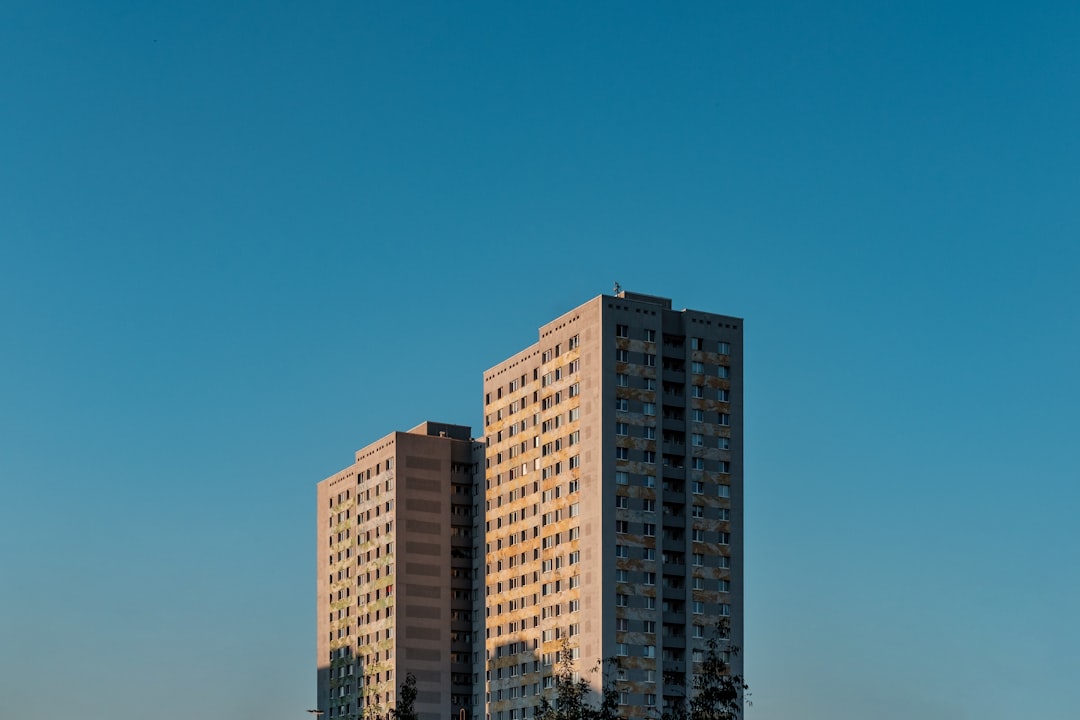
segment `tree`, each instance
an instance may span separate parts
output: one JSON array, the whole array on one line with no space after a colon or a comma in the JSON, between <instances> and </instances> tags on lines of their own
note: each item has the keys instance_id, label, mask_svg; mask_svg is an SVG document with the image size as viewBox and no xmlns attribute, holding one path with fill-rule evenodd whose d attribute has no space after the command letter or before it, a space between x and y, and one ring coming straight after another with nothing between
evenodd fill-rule
<instances>
[{"instance_id":1,"label":"tree","mask_svg":"<svg viewBox=\"0 0 1080 720\"><path fill-rule=\"evenodd\" d=\"M553 704L545 694L541 699L538 711L538 720L618 720L618 694L610 678L606 678L600 696L600 705L594 706L591 701L592 688L584 678L578 677L574 667L573 652L567 640L564 640L559 655L559 662L554 677L555 695Z\"/></svg>"},{"instance_id":2,"label":"tree","mask_svg":"<svg viewBox=\"0 0 1080 720\"><path fill-rule=\"evenodd\" d=\"M392 708L390 712L392 720L418 720L418 715L415 709L415 701L417 697L416 679L412 672L408 672L404 681L400 686L397 701L394 708Z\"/></svg>"},{"instance_id":3,"label":"tree","mask_svg":"<svg viewBox=\"0 0 1080 720\"><path fill-rule=\"evenodd\" d=\"M748 687L742 675L732 673L728 658L738 655L740 648L729 640L730 628L726 619L722 619L707 642L703 660L693 677L691 698L688 707L685 702L663 713L662 720L737 720L742 716L743 704L750 705Z\"/></svg>"}]
</instances>

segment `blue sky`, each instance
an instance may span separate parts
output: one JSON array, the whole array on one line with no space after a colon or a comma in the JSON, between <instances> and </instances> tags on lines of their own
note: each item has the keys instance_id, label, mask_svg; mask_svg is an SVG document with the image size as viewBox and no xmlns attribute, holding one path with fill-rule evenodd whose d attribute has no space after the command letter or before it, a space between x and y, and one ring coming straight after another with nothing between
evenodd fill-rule
<instances>
[{"instance_id":1,"label":"blue sky","mask_svg":"<svg viewBox=\"0 0 1080 720\"><path fill-rule=\"evenodd\" d=\"M370 441L428 418L479 425L481 372L535 339L536 326L613 286L672 297L676 305L746 317L747 667L756 720L1073 718L1080 547L1075 531L1080 281L1080 5L887 2L416 4L366 3L9 3L0 9L0 394L0 706L17 718L296 718L314 703L314 486Z\"/></svg>"}]
</instances>

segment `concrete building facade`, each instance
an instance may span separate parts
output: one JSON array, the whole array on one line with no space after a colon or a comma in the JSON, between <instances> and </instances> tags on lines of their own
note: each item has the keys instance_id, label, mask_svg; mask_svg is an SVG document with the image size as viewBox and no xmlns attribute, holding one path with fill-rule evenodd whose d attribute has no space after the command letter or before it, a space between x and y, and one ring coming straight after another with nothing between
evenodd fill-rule
<instances>
[{"instance_id":1,"label":"concrete building facade","mask_svg":"<svg viewBox=\"0 0 1080 720\"><path fill-rule=\"evenodd\" d=\"M729 623L732 640L742 645L742 474L742 319L690 310L673 311L669 299L624 292L598 297L539 328L539 341L484 373L486 461L485 498L485 697L488 720L530 719L552 679L561 647L568 645L581 672L608 658L617 659L614 678L625 718L657 714L685 697L694 667L712 630L721 619Z\"/></svg>"},{"instance_id":2,"label":"concrete building facade","mask_svg":"<svg viewBox=\"0 0 1080 720\"><path fill-rule=\"evenodd\" d=\"M478 520L474 516L480 492L477 480L483 451L466 426L427 422L407 432L395 432L356 452L355 463L318 484L318 600L318 709L331 718L386 717L408 672L416 677L418 694L415 706L423 720L457 717L462 707L471 718L476 673L473 640L479 637L480 617L472 589L479 564Z\"/></svg>"}]
</instances>

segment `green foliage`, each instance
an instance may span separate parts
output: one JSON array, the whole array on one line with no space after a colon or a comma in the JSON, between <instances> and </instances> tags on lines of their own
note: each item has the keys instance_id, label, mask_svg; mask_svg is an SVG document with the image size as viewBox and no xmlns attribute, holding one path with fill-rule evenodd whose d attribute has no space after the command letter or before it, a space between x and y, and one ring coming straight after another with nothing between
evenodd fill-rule
<instances>
[{"instance_id":1,"label":"green foliage","mask_svg":"<svg viewBox=\"0 0 1080 720\"><path fill-rule=\"evenodd\" d=\"M393 720L418 720L418 716L415 708L415 701L417 697L416 680L415 676L411 673L407 673L405 680L400 686L396 704L390 713Z\"/></svg>"},{"instance_id":2,"label":"green foliage","mask_svg":"<svg viewBox=\"0 0 1080 720\"><path fill-rule=\"evenodd\" d=\"M618 720L618 694L611 682L607 680L601 693L599 706L594 706L591 699L592 691L590 684L584 678L576 677L571 649L565 639L560 652L560 660L554 676L555 689L553 702L545 695L541 700L538 711L538 720Z\"/></svg>"},{"instance_id":3,"label":"green foliage","mask_svg":"<svg viewBox=\"0 0 1080 720\"><path fill-rule=\"evenodd\" d=\"M742 675L732 673L727 658L738 655L740 648L729 641L729 624L724 620L718 624L713 635L708 639L703 660L693 678L691 697L688 705L684 702L663 713L662 720L740 720L744 704L750 705L748 687Z\"/></svg>"}]
</instances>

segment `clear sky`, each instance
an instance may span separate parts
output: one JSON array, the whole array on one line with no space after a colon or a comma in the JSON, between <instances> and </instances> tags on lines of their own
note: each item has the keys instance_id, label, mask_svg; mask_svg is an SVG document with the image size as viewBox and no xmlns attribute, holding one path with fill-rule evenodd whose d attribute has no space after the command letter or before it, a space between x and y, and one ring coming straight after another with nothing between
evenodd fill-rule
<instances>
[{"instance_id":1,"label":"clear sky","mask_svg":"<svg viewBox=\"0 0 1080 720\"><path fill-rule=\"evenodd\" d=\"M298 719L315 702L315 485L372 440L428 419L479 425L481 372L536 339L536 326L613 287L667 296L681 306L746 317L747 677L754 695L751 720L1074 718L1080 641L1077 436L1080 401L1080 5L1075 2L340 3L7 2L0 5L0 717L30 720Z\"/></svg>"}]
</instances>

